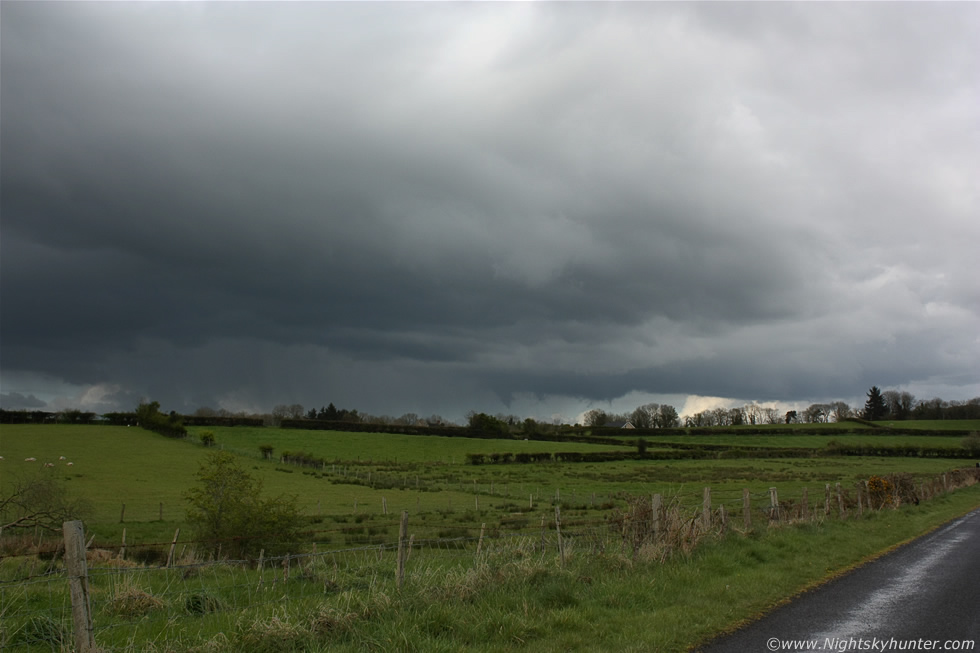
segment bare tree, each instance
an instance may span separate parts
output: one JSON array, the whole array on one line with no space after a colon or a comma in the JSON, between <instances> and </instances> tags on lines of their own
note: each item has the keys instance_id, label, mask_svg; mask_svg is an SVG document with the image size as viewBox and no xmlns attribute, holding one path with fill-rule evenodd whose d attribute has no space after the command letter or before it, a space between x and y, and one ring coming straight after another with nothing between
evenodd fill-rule
<instances>
[{"instance_id":1,"label":"bare tree","mask_svg":"<svg viewBox=\"0 0 980 653\"><path fill-rule=\"evenodd\" d=\"M831 416L835 422L840 422L852 417L852 411L850 407L846 402L840 401L830 403Z\"/></svg>"},{"instance_id":2,"label":"bare tree","mask_svg":"<svg viewBox=\"0 0 980 653\"><path fill-rule=\"evenodd\" d=\"M599 409L591 409L584 414L583 419L585 425L591 427L596 427L601 426L608 422L609 418L606 412Z\"/></svg>"},{"instance_id":3,"label":"bare tree","mask_svg":"<svg viewBox=\"0 0 980 653\"><path fill-rule=\"evenodd\" d=\"M655 403L650 403L638 407L630 414L630 422L637 428L650 428L654 427L657 414L659 410L659 405Z\"/></svg>"},{"instance_id":4,"label":"bare tree","mask_svg":"<svg viewBox=\"0 0 980 653\"><path fill-rule=\"evenodd\" d=\"M88 503L82 499L71 495L63 483L51 473L42 472L34 475L16 476L9 479L0 490L0 531L15 528L38 528L54 532L61 531L63 522L76 519L88 509Z\"/></svg>"}]
</instances>

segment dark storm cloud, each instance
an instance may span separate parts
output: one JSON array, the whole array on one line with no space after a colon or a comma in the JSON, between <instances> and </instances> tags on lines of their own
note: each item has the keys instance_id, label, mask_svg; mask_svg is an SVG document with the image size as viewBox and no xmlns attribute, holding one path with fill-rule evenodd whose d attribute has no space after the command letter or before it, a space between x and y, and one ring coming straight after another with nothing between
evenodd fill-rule
<instances>
[{"instance_id":1,"label":"dark storm cloud","mask_svg":"<svg viewBox=\"0 0 980 653\"><path fill-rule=\"evenodd\" d=\"M49 382L99 388L98 402L131 391L187 407L206 402L265 409L280 401L325 402L337 399L373 412L438 410L455 415L522 395L609 401L633 392L795 399L861 395L865 385L945 384L972 396L980 386L976 271L978 156L976 40L980 9L971 5L520 5L3 3L2 8L2 331L4 388L25 395Z\"/></svg>"}]
</instances>

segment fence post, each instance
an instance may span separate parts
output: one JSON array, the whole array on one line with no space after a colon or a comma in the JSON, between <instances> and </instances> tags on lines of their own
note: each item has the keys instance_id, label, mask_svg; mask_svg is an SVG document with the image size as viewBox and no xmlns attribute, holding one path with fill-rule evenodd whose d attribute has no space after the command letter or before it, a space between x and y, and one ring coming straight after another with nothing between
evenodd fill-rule
<instances>
[{"instance_id":1,"label":"fence post","mask_svg":"<svg viewBox=\"0 0 980 653\"><path fill-rule=\"evenodd\" d=\"M125 559L126 547L126 529L124 526L122 534L122 541L120 553L120 559Z\"/></svg>"},{"instance_id":2,"label":"fence post","mask_svg":"<svg viewBox=\"0 0 980 653\"><path fill-rule=\"evenodd\" d=\"M843 499L842 488L839 482L836 485L837 501L838 499L839 516L844 519L845 516L845 509Z\"/></svg>"},{"instance_id":3,"label":"fence post","mask_svg":"<svg viewBox=\"0 0 980 653\"><path fill-rule=\"evenodd\" d=\"M397 579L397 587L400 591L404 583L406 555L406 543L407 535L408 515L408 511L403 511L401 517L399 533L396 579Z\"/></svg>"},{"instance_id":4,"label":"fence post","mask_svg":"<svg viewBox=\"0 0 980 653\"><path fill-rule=\"evenodd\" d=\"M775 487L769 487L770 499L770 520L774 520L778 523L780 519L777 488Z\"/></svg>"},{"instance_id":5,"label":"fence post","mask_svg":"<svg viewBox=\"0 0 980 653\"><path fill-rule=\"evenodd\" d=\"M560 566L564 569L564 550L561 533L560 509L560 505L556 505L555 510L555 516L556 532L559 552Z\"/></svg>"},{"instance_id":6,"label":"fence post","mask_svg":"<svg viewBox=\"0 0 980 653\"><path fill-rule=\"evenodd\" d=\"M545 549L546 524L546 516L542 513L541 524L541 528L540 551L543 553Z\"/></svg>"},{"instance_id":7,"label":"fence post","mask_svg":"<svg viewBox=\"0 0 980 653\"><path fill-rule=\"evenodd\" d=\"M801 505L801 519L805 521L809 519L808 491L808 490L805 486L802 490Z\"/></svg>"},{"instance_id":8,"label":"fence post","mask_svg":"<svg viewBox=\"0 0 980 653\"><path fill-rule=\"evenodd\" d=\"M705 487L703 491L702 520L702 526L705 532L709 531L711 527L711 494L710 487Z\"/></svg>"},{"instance_id":9,"label":"fence post","mask_svg":"<svg viewBox=\"0 0 980 653\"><path fill-rule=\"evenodd\" d=\"M65 560L68 574L72 611L73 633L76 652L87 653L95 648L87 579L87 567L83 523L79 521L63 522L63 531L65 546Z\"/></svg>"},{"instance_id":10,"label":"fence post","mask_svg":"<svg viewBox=\"0 0 980 653\"><path fill-rule=\"evenodd\" d=\"M751 528L751 501L749 489L745 488L743 490L743 515L744 527L747 531Z\"/></svg>"},{"instance_id":11,"label":"fence post","mask_svg":"<svg viewBox=\"0 0 980 653\"><path fill-rule=\"evenodd\" d=\"M175 532L168 556L167 565L168 568L173 566L174 562L174 557L176 545L180 531L178 527Z\"/></svg>"},{"instance_id":12,"label":"fence post","mask_svg":"<svg viewBox=\"0 0 980 653\"><path fill-rule=\"evenodd\" d=\"M481 555L482 548L485 532L486 523L481 524L480 534L478 542L478 545L476 553L477 559Z\"/></svg>"},{"instance_id":13,"label":"fence post","mask_svg":"<svg viewBox=\"0 0 980 653\"><path fill-rule=\"evenodd\" d=\"M387 506L387 502L385 497L382 497L382 502L383 514L386 515L388 514Z\"/></svg>"},{"instance_id":14,"label":"fence post","mask_svg":"<svg viewBox=\"0 0 980 653\"><path fill-rule=\"evenodd\" d=\"M661 494L654 494L652 501L652 522L654 542L656 542L659 536L661 528L661 518L662 496Z\"/></svg>"},{"instance_id":15,"label":"fence post","mask_svg":"<svg viewBox=\"0 0 980 653\"><path fill-rule=\"evenodd\" d=\"M257 567L259 578L257 587L257 591L262 589L263 585L264 577L264 548L260 550L260 554L258 560Z\"/></svg>"},{"instance_id":16,"label":"fence post","mask_svg":"<svg viewBox=\"0 0 980 653\"><path fill-rule=\"evenodd\" d=\"M828 482L825 486L825 515L830 515L830 485Z\"/></svg>"},{"instance_id":17,"label":"fence post","mask_svg":"<svg viewBox=\"0 0 980 653\"><path fill-rule=\"evenodd\" d=\"M859 516L863 515L862 488L862 483L858 482L856 485L857 503L857 512Z\"/></svg>"},{"instance_id":18,"label":"fence post","mask_svg":"<svg viewBox=\"0 0 980 653\"><path fill-rule=\"evenodd\" d=\"M720 530L722 535L724 535L727 529L727 516L724 503L719 505L719 510Z\"/></svg>"}]
</instances>

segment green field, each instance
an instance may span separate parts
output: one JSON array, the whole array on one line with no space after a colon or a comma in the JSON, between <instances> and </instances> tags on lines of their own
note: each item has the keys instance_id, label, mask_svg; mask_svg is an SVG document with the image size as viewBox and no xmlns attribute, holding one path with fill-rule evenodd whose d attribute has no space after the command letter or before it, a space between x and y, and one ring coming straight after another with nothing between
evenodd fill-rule
<instances>
[{"instance_id":1,"label":"green field","mask_svg":"<svg viewBox=\"0 0 980 653\"><path fill-rule=\"evenodd\" d=\"M857 457L774 458L521 464L473 466L465 463L468 453L572 451L635 451L635 447L559 442L458 438L243 427L191 428L187 440L170 439L138 428L58 425L4 425L0 431L3 476L35 471L46 462L92 505L85 522L99 540L118 541L125 526L130 537L158 540L184 521L184 494L209 451L201 445L197 436L204 429L214 432L217 446L241 456L248 470L262 481L267 493L297 495L302 511L312 517L361 513L380 516L384 502L392 519L404 509L414 513L476 510L505 514L522 507L551 503L557 496L564 504L596 513L627 495L664 494L697 504L705 486L711 486L716 502L739 501L743 487L761 493L776 485L782 493L798 494L804 486L817 493L828 483L849 486L874 474L908 472L922 479L967 462L930 458L879 458ZM877 443L958 446L962 439L942 436L816 435L738 435L732 433L706 436L662 436L648 439L651 451L669 443L805 448L822 449L832 440ZM258 446L272 444L274 459L284 451L305 452L332 461L315 470L262 459ZM38 459L36 463L23 462L28 456Z\"/></svg>"},{"instance_id":2,"label":"green field","mask_svg":"<svg viewBox=\"0 0 980 653\"><path fill-rule=\"evenodd\" d=\"M917 484L930 484L945 471L973 465L973 461L898 457L724 458L482 465L466 464L467 453L636 450L609 444L478 439L252 428L194 428L184 441L129 427L4 425L0 429L0 484L24 474L53 473L90 502L85 530L110 559L93 562L92 592L99 645L114 651L430 650L435 651L684 650L834 573L980 505L980 484L897 510L857 512L853 491L872 475L910 473ZM308 524L289 586L277 559L261 573L255 568L201 561L188 537L183 496L208 452L196 435L212 430L218 446L238 455L245 468L263 482L266 494L296 494ZM0 611L10 625L0 636L14 639L30 632L47 644L25 650L51 650L50 639L66 627L64 584L54 579L21 586L13 581L35 577L50 564L26 551L0 561L0 580L9 582ZM897 435L743 435L731 434L647 437L651 451L673 443L823 450L831 439L920 446L959 446L962 437ZM673 548L629 548L623 516L661 493L679 527ZM414 542L405 589L394 588L392 543L397 541L400 512L407 511ZM715 516L723 505L732 522L727 534L691 536L707 486ZM177 528L182 530L177 570L113 562L125 528L129 560L161 561ZM788 520L801 513L802 491L807 487L812 520L793 525L768 523L769 489L775 487ZM259 445L272 444L275 457L283 451L307 452L328 461L319 468L304 468L261 458ZM849 502L846 520L824 510L825 488L840 483ZM741 524L743 490L751 491L752 526ZM555 506L560 508L566 549L559 557ZM187 606L214 600L215 613L199 614ZM0 546L25 546L24 539L4 533ZM147 595L149 603L133 613L133 602ZM485 530L488 538L481 554L477 542Z\"/></svg>"}]
</instances>

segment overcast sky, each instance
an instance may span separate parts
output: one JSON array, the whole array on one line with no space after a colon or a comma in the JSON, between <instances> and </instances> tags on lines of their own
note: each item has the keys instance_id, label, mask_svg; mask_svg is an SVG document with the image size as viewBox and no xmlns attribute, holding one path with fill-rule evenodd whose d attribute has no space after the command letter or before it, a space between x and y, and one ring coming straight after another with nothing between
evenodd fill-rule
<instances>
[{"instance_id":1,"label":"overcast sky","mask_svg":"<svg viewBox=\"0 0 980 653\"><path fill-rule=\"evenodd\" d=\"M959 400L980 396L980 56L980 3L529 4L391 3L3 3L0 7L0 138L2 173L0 260L0 378L3 408L132 409L141 397L159 400L165 409L269 410L278 403L343 407L396 416L406 412L460 419L470 410L572 420L589 408L619 411L662 400L690 413L716 402L862 402L870 385Z\"/></svg>"}]
</instances>

